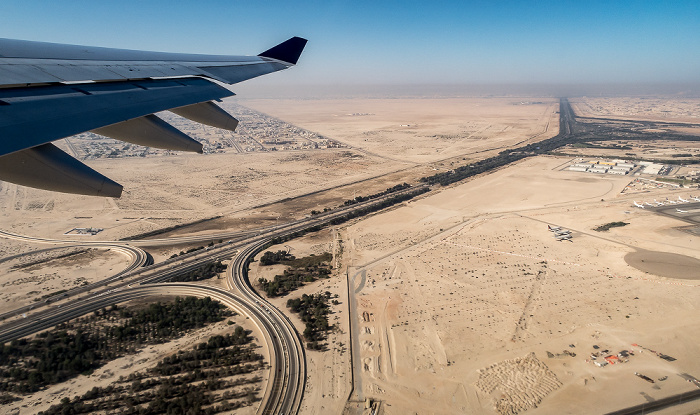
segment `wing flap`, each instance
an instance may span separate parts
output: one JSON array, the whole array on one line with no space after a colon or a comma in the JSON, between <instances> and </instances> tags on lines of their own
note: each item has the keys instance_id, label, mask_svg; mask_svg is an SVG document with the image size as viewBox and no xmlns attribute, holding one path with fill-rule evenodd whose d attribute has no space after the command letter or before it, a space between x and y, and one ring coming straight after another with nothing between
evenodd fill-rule
<instances>
[{"instance_id":1,"label":"wing flap","mask_svg":"<svg viewBox=\"0 0 700 415\"><path fill-rule=\"evenodd\" d=\"M188 136L153 114L129 120L92 130L92 132L118 140L124 141L139 145L166 149L178 151L185 151L203 153L203 148L202 144Z\"/></svg>"},{"instance_id":2,"label":"wing flap","mask_svg":"<svg viewBox=\"0 0 700 415\"><path fill-rule=\"evenodd\" d=\"M220 107L212 102L206 102L177 108L169 110L172 112L183 117L199 123L209 125L213 127L234 131L238 124L238 120L230 115Z\"/></svg>"},{"instance_id":3,"label":"wing flap","mask_svg":"<svg viewBox=\"0 0 700 415\"><path fill-rule=\"evenodd\" d=\"M198 68L201 74L229 84L233 84L241 82L248 79L254 78L259 76L286 69L288 66L278 62L267 62L260 64L236 66L203 66Z\"/></svg>"},{"instance_id":4,"label":"wing flap","mask_svg":"<svg viewBox=\"0 0 700 415\"><path fill-rule=\"evenodd\" d=\"M122 186L99 173L65 153L49 142L43 145L13 153L2 157L0 165L0 179L21 185L55 191L95 196L120 197L122 190Z\"/></svg>"},{"instance_id":5,"label":"wing flap","mask_svg":"<svg viewBox=\"0 0 700 415\"><path fill-rule=\"evenodd\" d=\"M106 80L114 80L124 78L106 66L90 65L78 65L68 63L64 64L47 64L34 67L39 68L48 76L56 77L63 82L74 82L99 79Z\"/></svg>"}]
</instances>

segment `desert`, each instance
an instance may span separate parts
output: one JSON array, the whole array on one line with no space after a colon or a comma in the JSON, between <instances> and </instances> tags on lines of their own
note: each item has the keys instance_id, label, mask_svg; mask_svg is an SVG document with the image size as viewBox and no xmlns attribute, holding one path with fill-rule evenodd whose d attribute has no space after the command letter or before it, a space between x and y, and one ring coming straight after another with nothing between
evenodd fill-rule
<instances>
[{"instance_id":1,"label":"desert","mask_svg":"<svg viewBox=\"0 0 700 415\"><path fill-rule=\"evenodd\" d=\"M700 165L675 165L668 176L591 174L566 169L581 158L608 161L632 151L639 160L664 160L677 153L697 153L695 142L658 140L638 151L572 147L557 155L535 155L445 186L434 185L429 192L381 210L265 247L263 251L286 251L298 258L332 254L332 274L278 297L264 298L286 315L298 334L304 332L304 322L287 308L287 300L326 292L338 302L330 307L329 321L333 326L322 350L305 349L306 379L300 414L361 413L368 399L383 414L514 414L607 413L695 389L686 376L700 376L698 363L700 326L694 319L699 297L697 203L681 204L690 214L635 207L635 203L688 198L699 193L691 184ZM96 137L72 137L63 146L92 167L125 184L126 193L118 200L60 194L3 183L0 193L3 313L41 301L41 296L97 282L127 268L132 260L128 253L91 244L109 243L130 244L148 252L156 264L179 264L177 257L205 258L209 251L183 252L200 246L223 252L229 233L273 228L296 221L313 219L312 211L332 210L359 196L368 196L402 183L420 187L421 179L559 135L559 101L549 97L475 97L416 98L228 99L221 106L241 117L241 133L221 133L210 127L187 130L209 149L202 155L161 152L134 153L137 149ZM215 334L230 332L233 326L220 322L161 345L113 361L93 374L34 393L6 408L14 413L31 413L88 391L96 379L105 386L118 381L115 368L125 377ZM671 118L692 130L694 101L657 100L571 100L577 115L627 119L631 109L649 106L644 119ZM250 261L248 279L257 292L264 291L257 281L283 273L288 265L261 266L261 252ZM242 315L231 320L248 330L269 365L268 335ZM228 271L198 284L229 290ZM266 390L270 369L261 369L255 389ZM558 240L547 225L570 231L571 238ZM70 234L74 228L100 229L95 234ZM613 221L626 223L603 232L595 229ZM232 268L235 254L229 253L223 264ZM681 174L686 185L671 181ZM260 410L248 405L241 414ZM638 140L619 144L639 147ZM655 112L662 101L665 113Z\"/></svg>"}]
</instances>

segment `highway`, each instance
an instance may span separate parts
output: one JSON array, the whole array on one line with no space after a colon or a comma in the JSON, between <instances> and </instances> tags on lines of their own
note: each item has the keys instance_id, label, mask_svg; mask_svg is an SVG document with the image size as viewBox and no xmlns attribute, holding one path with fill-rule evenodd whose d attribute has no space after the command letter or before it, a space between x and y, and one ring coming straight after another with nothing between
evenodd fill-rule
<instances>
[{"instance_id":1,"label":"highway","mask_svg":"<svg viewBox=\"0 0 700 415\"><path fill-rule=\"evenodd\" d=\"M227 281L230 287L237 290L245 298L254 300L256 305L266 312L271 321L271 332L274 340L280 340L281 353L277 354L277 360L283 360L282 370L271 373L272 387L267 389L270 395L262 414L275 413L296 414L300 408L306 380L306 365L305 354L301 339L290 320L279 310L256 293L249 282L247 274L249 261L266 246L267 241L261 241L245 247L233 260L227 271Z\"/></svg>"},{"instance_id":2,"label":"highway","mask_svg":"<svg viewBox=\"0 0 700 415\"><path fill-rule=\"evenodd\" d=\"M148 273L140 279L140 285L123 283L116 288L106 289L76 301L63 302L34 313L28 317L0 326L0 344L16 339L50 328L58 324L114 304L152 295L192 295L202 297L208 296L221 302L253 320L263 335L270 354L270 380L258 413L263 414L293 414L298 412L302 400L306 377L305 355L300 337L286 316L256 293L247 279L247 267L252 257L269 243L269 239L263 239L246 247L235 256L227 270L227 284L240 294L209 286L180 283L158 283L179 274L190 271L212 260L208 254L170 267L165 267L155 273Z\"/></svg>"},{"instance_id":3,"label":"highway","mask_svg":"<svg viewBox=\"0 0 700 415\"><path fill-rule=\"evenodd\" d=\"M220 301L252 319L262 332L270 354L271 375L258 414L297 414L301 405L306 381L306 360L301 338L287 316L256 293L248 280L247 267L253 256L270 244L273 239L292 235L316 228L354 211L382 203L389 198L427 188L423 185L413 187L288 223L249 231L178 237L157 240L139 241L142 245L173 245L223 239L228 241L147 266L149 255L140 248L133 246L135 241L101 241L87 242L37 238L0 231L0 235L13 239L67 246L104 247L122 251L133 257L131 263L125 270L104 280L60 294L56 300L27 306L4 314L9 320L0 326L0 344L26 336L113 304L151 295L185 295L208 296ZM201 285L177 283L163 283L173 277L196 269L214 260L233 258L227 270L227 283L231 291ZM26 314L26 318L18 318L22 314Z\"/></svg>"}]
</instances>

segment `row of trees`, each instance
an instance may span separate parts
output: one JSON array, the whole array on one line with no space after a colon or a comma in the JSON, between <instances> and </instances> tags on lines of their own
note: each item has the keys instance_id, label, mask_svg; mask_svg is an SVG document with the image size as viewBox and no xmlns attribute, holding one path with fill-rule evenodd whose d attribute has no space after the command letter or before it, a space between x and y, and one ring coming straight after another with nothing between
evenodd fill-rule
<instances>
[{"instance_id":1,"label":"row of trees","mask_svg":"<svg viewBox=\"0 0 700 415\"><path fill-rule=\"evenodd\" d=\"M328 222L332 225L337 225L348 221L349 220L369 214L383 209L413 198L431 190L427 187L421 187L412 191L393 196L373 205L363 207L347 213L341 216L334 218Z\"/></svg>"},{"instance_id":2,"label":"row of trees","mask_svg":"<svg viewBox=\"0 0 700 415\"><path fill-rule=\"evenodd\" d=\"M216 216L199 220L188 223L175 225L168 227L155 230L135 235L128 237L120 239L122 240L137 240L159 235L172 231L177 230L182 228L196 225L221 218L223 216Z\"/></svg>"},{"instance_id":3,"label":"row of trees","mask_svg":"<svg viewBox=\"0 0 700 415\"><path fill-rule=\"evenodd\" d=\"M438 184L445 186L479 174L481 174L527 157L528 155L521 153L508 152L467 165L461 166L449 171L440 173L430 176L421 178L420 181L429 184Z\"/></svg>"},{"instance_id":4,"label":"row of trees","mask_svg":"<svg viewBox=\"0 0 700 415\"><path fill-rule=\"evenodd\" d=\"M405 201L431 190L427 187L420 187L411 192L406 193L389 198L375 205L365 207L332 219L327 222L312 226L281 237L275 237L270 241L270 245L276 245L291 240L295 239L311 232L316 232L322 229L329 224L334 225L340 224L357 217L363 216L368 214Z\"/></svg>"},{"instance_id":5,"label":"row of trees","mask_svg":"<svg viewBox=\"0 0 700 415\"><path fill-rule=\"evenodd\" d=\"M385 195L409 188L412 186L406 183L396 185L385 190L368 196L357 196L344 202L343 206L347 206L359 203L378 198ZM316 215L334 210L326 207L322 211L312 210L310 215Z\"/></svg>"},{"instance_id":6,"label":"row of trees","mask_svg":"<svg viewBox=\"0 0 700 415\"><path fill-rule=\"evenodd\" d=\"M358 196L353 199L347 200L344 203L345 206L347 206L378 198L385 195L406 189L411 187L411 185L405 182L402 184L398 184L383 191L367 196Z\"/></svg>"}]
</instances>

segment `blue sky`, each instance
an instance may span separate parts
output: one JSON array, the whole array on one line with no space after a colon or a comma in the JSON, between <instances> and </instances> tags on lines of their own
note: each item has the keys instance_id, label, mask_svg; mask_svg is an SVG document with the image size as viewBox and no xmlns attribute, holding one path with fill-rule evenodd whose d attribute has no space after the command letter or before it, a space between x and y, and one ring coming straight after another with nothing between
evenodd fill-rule
<instances>
[{"instance_id":1,"label":"blue sky","mask_svg":"<svg viewBox=\"0 0 700 415\"><path fill-rule=\"evenodd\" d=\"M265 77L265 83L328 84L400 84L453 83L457 84L520 83L700 83L700 0L636 1L411 1L189 1L71 1L1 0L0 5L0 37L136 49L219 54L256 54L291 36L298 35L310 40L297 68Z\"/></svg>"}]
</instances>

